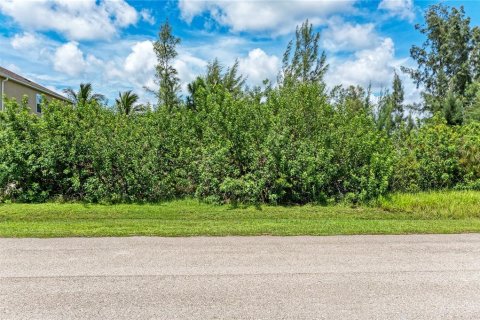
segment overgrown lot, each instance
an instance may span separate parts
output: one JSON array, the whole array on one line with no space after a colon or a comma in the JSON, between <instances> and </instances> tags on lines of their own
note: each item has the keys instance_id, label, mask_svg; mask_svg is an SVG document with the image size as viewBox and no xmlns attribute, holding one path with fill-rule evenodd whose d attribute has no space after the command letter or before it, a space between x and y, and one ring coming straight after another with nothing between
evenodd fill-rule
<instances>
[{"instance_id":1,"label":"overgrown lot","mask_svg":"<svg viewBox=\"0 0 480 320\"><path fill-rule=\"evenodd\" d=\"M404 192L423 192L445 190L480 190L480 27L472 26L463 9L437 4L425 10L425 24L416 28L426 38L421 47L413 44L410 55L418 65L396 71L406 73L423 89L421 101L414 103L405 99L411 92L406 93L399 73L394 73L390 89L372 92L371 87L327 85L325 78L329 61L321 48L320 34L308 20L299 25L285 52L276 82L265 80L261 86L248 87L237 62L227 68L213 56L205 71L188 84L186 92L180 93L180 81L173 63L180 42L167 21L162 25L154 48L157 58L155 95L158 101L154 106L137 104L139 97L130 91L120 93L114 105L109 105L102 95L94 92L91 84L81 84L79 90L65 89L72 103L43 102L41 116L33 115L25 101L6 101L4 112L0 112L0 202L37 203L57 201L118 204L155 203L190 198L213 204L288 205L349 203L355 205L370 203L388 195Z\"/></svg>"},{"instance_id":2,"label":"overgrown lot","mask_svg":"<svg viewBox=\"0 0 480 320\"><path fill-rule=\"evenodd\" d=\"M60 204L55 203L37 204L6 204L0 206L0 237L56 237L79 236L197 236L256 235L311 235L445 233L480 232L480 192L445 192L440 193L406 194L393 196L389 199L381 200L374 206L363 206L355 207L339 205L333 206L262 206L234 207L227 205L207 205L194 200L175 201L152 205L124 205Z\"/></svg>"}]
</instances>

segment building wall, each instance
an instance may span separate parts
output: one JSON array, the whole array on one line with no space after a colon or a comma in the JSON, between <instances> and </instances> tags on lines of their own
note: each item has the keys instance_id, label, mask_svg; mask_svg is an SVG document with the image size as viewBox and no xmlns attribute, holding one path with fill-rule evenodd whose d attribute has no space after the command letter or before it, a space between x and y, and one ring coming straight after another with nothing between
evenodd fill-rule
<instances>
[{"instance_id":1,"label":"building wall","mask_svg":"<svg viewBox=\"0 0 480 320\"><path fill-rule=\"evenodd\" d=\"M53 97L31 88L10 80L4 83L4 94L9 98L15 98L18 102L22 101L24 95L28 95L28 105L33 113L37 113L36 100L36 94L43 94L46 99L50 101ZM3 79L0 75L0 86Z\"/></svg>"}]
</instances>

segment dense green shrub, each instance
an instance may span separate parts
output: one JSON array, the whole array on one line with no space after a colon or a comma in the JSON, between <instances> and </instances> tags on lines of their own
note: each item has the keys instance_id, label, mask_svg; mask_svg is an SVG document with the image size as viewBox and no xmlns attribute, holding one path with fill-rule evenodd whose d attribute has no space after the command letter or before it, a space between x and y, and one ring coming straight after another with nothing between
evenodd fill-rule
<instances>
[{"instance_id":1,"label":"dense green shrub","mask_svg":"<svg viewBox=\"0 0 480 320\"><path fill-rule=\"evenodd\" d=\"M431 122L421 128L412 136L416 161L418 161L419 177L418 185L422 190L452 188L460 179L459 172L459 162L457 144L458 137L455 128L447 125L445 121L440 122L440 118L434 118Z\"/></svg>"},{"instance_id":2,"label":"dense green shrub","mask_svg":"<svg viewBox=\"0 0 480 320\"><path fill-rule=\"evenodd\" d=\"M39 160L41 153L40 147L38 143L39 139L39 128L41 119L30 113L26 103L7 102L5 111L0 113L0 194L3 199L17 199L20 201L43 201L48 198L48 194L41 187L43 176Z\"/></svg>"},{"instance_id":3,"label":"dense green shrub","mask_svg":"<svg viewBox=\"0 0 480 320\"><path fill-rule=\"evenodd\" d=\"M462 126L450 126L439 116L435 116L418 129L397 138L397 154L394 173L392 180L392 189L402 191L432 190L458 188L467 189L475 189L479 187L480 171L480 123L472 122Z\"/></svg>"},{"instance_id":4,"label":"dense green shrub","mask_svg":"<svg viewBox=\"0 0 480 320\"><path fill-rule=\"evenodd\" d=\"M124 114L93 101L75 106L56 102L44 106L42 117L30 114L25 104L8 101L5 112L0 113L0 196L2 201L39 202L53 200L78 200L92 202L153 202L185 197L194 197L214 203L317 203L370 201L390 191L415 191L453 188L480 189L480 124L474 121L462 126L449 126L442 117L435 117L408 131L403 123L393 133L378 128L372 108L362 92L354 88L337 92L334 101L330 101L323 86L317 83L298 83L252 94L218 88L198 90L202 98L195 99L194 107L182 106L173 109L161 108L143 113Z\"/></svg>"},{"instance_id":5,"label":"dense green shrub","mask_svg":"<svg viewBox=\"0 0 480 320\"><path fill-rule=\"evenodd\" d=\"M43 201L49 199L62 198L75 200L123 202L134 201L155 201L193 194L192 182L195 177L192 147L194 143L188 110L183 110L173 114L163 111L130 117L116 113L96 103L76 107L55 103L44 106L42 117L29 114L26 108L21 107L15 101L9 101L5 112L1 114L1 124L0 139L2 146L0 151L2 198L22 201Z\"/></svg>"},{"instance_id":6,"label":"dense green shrub","mask_svg":"<svg viewBox=\"0 0 480 320\"><path fill-rule=\"evenodd\" d=\"M204 92L203 99L197 99L195 108L180 107L170 110L163 108L150 112L128 115L106 108L95 101L76 106L54 103L44 106L42 116L30 115L26 108L13 101L7 103L7 111L1 114L0 182L2 199L15 201L80 200L95 202L132 202L155 201L192 196L212 202L273 203L295 203L322 202L338 200L363 201L374 198L386 192L392 171L393 150L387 136L377 129L370 112L366 109L339 108L330 104L321 85L305 83L264 92L266 99L261 99L249 94L233 94L221 89L221 95L215 92Z\"/></svg>"},{"instance_id":7,"label":"dense green shrub","mask_svg":"<svg viewBox=\"0 0 480 320\"><path fill-rule=\"evenodd\" d=\"M480 122L470 122L469 124L459 128L458 133L459 160L462 178L462 183L456 187L460 188L480 190Z\"/></svg>"}]
</instances>

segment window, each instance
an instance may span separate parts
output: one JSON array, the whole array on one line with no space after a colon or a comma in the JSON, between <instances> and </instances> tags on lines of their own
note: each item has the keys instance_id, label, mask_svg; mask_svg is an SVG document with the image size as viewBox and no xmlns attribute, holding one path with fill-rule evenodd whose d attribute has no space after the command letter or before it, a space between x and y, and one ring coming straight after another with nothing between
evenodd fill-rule
<instances>
[{"instance_id":1,"label":"window","mask_svg":"<svg viewBox=\"0 0 480 320\"><path fill-rule=\"evenodd\" d=\"M36 94L36 111L37 113L41 113L42 112L41 108L42 100L42 95L40 94Z\"/></svg>"}]
</instances>

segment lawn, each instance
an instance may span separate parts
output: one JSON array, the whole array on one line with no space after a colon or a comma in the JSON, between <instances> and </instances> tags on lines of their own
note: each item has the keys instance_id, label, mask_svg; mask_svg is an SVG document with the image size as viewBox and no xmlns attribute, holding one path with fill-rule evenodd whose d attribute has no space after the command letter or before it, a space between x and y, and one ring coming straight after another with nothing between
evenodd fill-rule
<instances>
[{"instance_id":1,"label":"lawn","mask_svg":"<svg viewBox=\"0 0 480 320\"><path fill-rule=\"evenodd\" d=\"M275 235L403 234L414 233L451 233L480 232L480 192L451 192L414 194L398 194L379 201L376 205L353 207L342 205L324 207L315 205L297 206L268 206L235 208L227 205L219 206L206 204L193 200L174 201L160 204L95 205L91 204L59 204L55 203L39 204L0 204L0 237L31 237L104 236L180 236Z\"/></svg>"}]
</instances>

